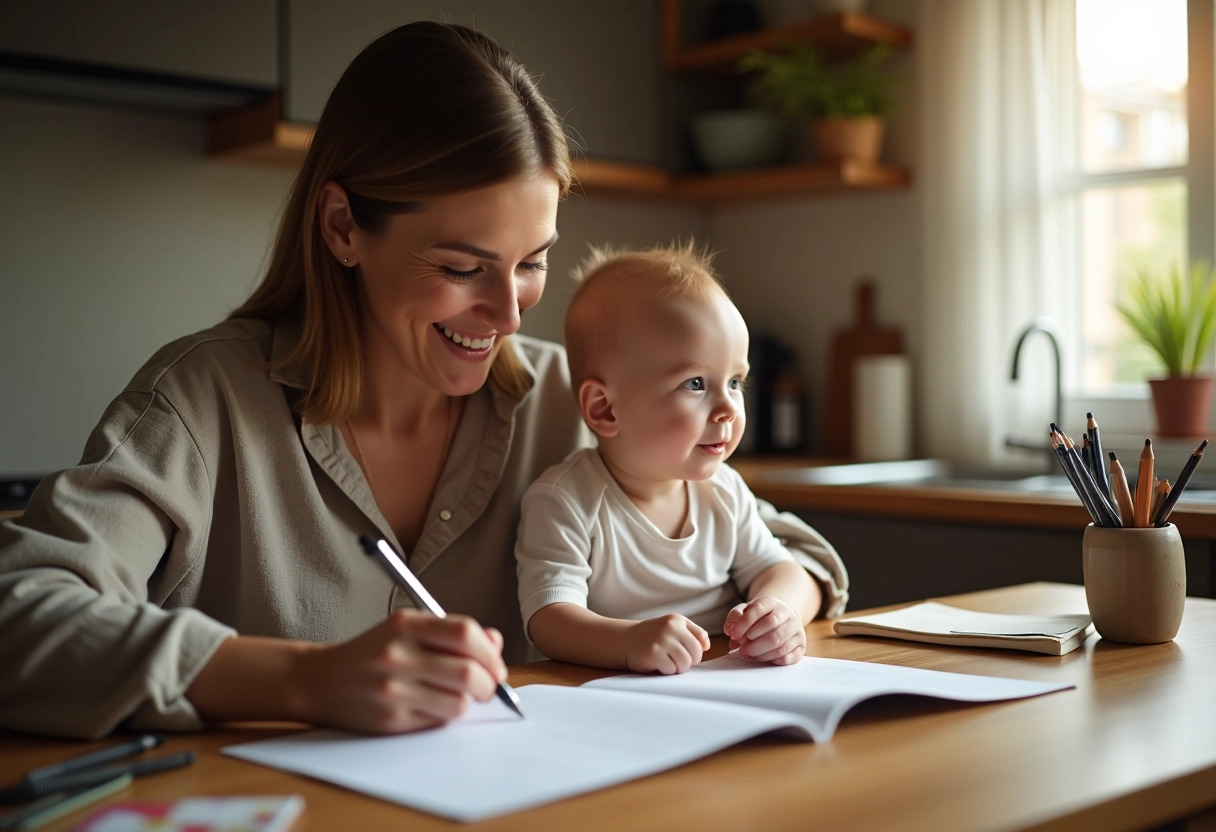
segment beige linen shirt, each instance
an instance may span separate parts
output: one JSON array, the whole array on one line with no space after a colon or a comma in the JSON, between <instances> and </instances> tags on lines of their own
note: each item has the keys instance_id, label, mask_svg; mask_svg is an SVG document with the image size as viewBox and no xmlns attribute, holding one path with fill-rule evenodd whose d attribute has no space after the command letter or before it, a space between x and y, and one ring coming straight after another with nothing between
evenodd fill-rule
<instances>
[{"instance_id":1,"label":"beige linen shirt","mask_svg":"<svg viewBox=\"0 0 1216 832\"><path fill-rule=\"evenodd\" d=\"M297 384L266 367L293 343L291 327L233 319L160 349L111 404L88 440L80 465L47 477L35 492L23 517L0 524L0 728L77 737L101 737L118 727L196 730L203 724L184 692L221 642L234 633L334 643L363 633L408 601L380 566L360 550L357 537L376 531L399 547L338 427L303 422L296 412ZM522 493L544 470L591 441L570 393L562 347L515 335L511 339L533 383L521 400L490 384L469 397L410 565L442 606L502 630L509 664L538 658L521 631L513 549ZM798 546L796 553L825 583L829 609L842 609L848 582L831 548ZM782 524L800 524L788 514L767 518L780 537Z\"/></svg>"}]
</instances>

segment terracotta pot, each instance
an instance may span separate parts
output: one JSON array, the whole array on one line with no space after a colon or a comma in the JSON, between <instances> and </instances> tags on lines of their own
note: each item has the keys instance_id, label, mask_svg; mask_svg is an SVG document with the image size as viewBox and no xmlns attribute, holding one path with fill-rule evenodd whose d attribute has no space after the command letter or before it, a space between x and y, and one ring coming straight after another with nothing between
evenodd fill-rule
<instances>
[{"instance_id":1,"label":"terracotta pot","mask_svg":"<svg viewBox=\"0 0 1216 832\"><path fill-rule=\"evenodd\" d=\"M852 160L869 164L876 163L880 157L885 129L885 120L876 116L817 119L811 123L811 131L817 155L822 161L835 161Z\"/></svg>"},{"instance_id":2,"label":"terracotta pot","mask_svg":"<svg viewBox=\"0 0 1216 832\"><path fill-rule=\"evenodd\" d=\"M1164 437L1200 437L1208 434L1214 383L1213 376L1177 376L1160 379L1150 379L1149 383L1157 422L1157 435Z\"/></svg>"}]
</instances>

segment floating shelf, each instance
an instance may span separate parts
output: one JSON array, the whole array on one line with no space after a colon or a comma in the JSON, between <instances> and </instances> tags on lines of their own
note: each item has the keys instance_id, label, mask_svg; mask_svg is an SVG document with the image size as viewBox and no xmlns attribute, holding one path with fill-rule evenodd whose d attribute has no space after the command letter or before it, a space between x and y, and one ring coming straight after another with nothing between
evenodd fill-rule
<instances>
[{"instance_id":1,"label":"floating shelf","mask_svg":"<svg viewBox=\"0 0 1216 832\"><path fill-rule=\"evenodd\" d=\"M575 161L575 193L590 197L603 194L696 204L716 204L755 198L847 190L894 189L907 187L912 177L906 169L853 163L804 164L720 174L676 176L657 166L597 159ZM282 120L279 116L281 105L277 96L265 102L218 115L210 123L209 154L216 158L257 164L299 167L312 139L313 125Z\"/></svg>"},{"instance_id":2,"label":"floating shelf","mask_svg":"<svg viewBox=\"0 0 1216 832\"><path fill-rule=\"evenodd\" d=\"M759 198L845 191L883 190L907 188L911 182L911 173L903 168L846 161L841 162L792 165L727 173L695 175L676 178L673 183L674 196L681 201L705 204L718 204Z\"/></svg>"},{"instance_id":3,"label":"floating shelf","mask_svg":"<svg viewBox=\"0 0 1216 832\"><path fill-rule=\"evenodd\" d=\"M907 169L851 163L793 165L729 173L675 176L656 166L593 159L574 162L576 179L575 193L590 196L604 194L700 204L710 204L765 197L847 190L890 189L906 188L912 179ZM216 117L211 123L209 152L213 157L235 161L295 167L301 163L312 137L312 125L277 120L264 104Z\"/></svg>"},{"instance_id":4,"label":"floating shelf","mask_svg":"<svg viewBox=\"0 0 1216 832\"><path fill-rule=\"evenodd\" d=\"M682 44L682 0L664 0L664 63L668 70L679 72L711 71L734 72L739 59L750 51L776 49L794 42L811 44L829 59L846 57L860 53L880 42L886 42L896 49L905 49L911 44L912 34L908 27L855 12L832 13L802 22L689 45Z\"/></svg>"}]
</instances>

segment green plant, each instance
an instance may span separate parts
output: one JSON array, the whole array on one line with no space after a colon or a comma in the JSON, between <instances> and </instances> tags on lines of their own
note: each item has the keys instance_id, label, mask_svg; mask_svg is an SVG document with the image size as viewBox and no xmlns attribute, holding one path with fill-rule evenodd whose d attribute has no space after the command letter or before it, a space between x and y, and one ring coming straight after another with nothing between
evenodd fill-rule
<instances>
[{"instance_id":1,"label":"green plant","mask_svg":"<svg viewBox=\"0 0 1216 832\"><path fill-rule=\"evenodd\" d=\"M1201 260L1192 264L1189 275L1184 277L1177 264L1164 276L1141 271L1129 287L1128 302L1116 305L1119 313L1139 337L1160 359L1169 377L1195 375L1209 351L1216 335L1216 281L1210 263Z\"/></svg>"},{"instance_id":2,"label":"green plant","mask_svg":"<svg viewBox=\"0 0 1216 832\"><path fill-rule=\"evenodd\" d=\"M893 89L898 76L885 65L892 51L887 43L880 43L855 58L839 64L829 65L815 49L805 44L795 44L778 51L752 51L739 61L739 70L757 74L752 86L760 104L788 116L804 115L813 118L888 116L895 104Z\"/></svg>"}]
</instances>

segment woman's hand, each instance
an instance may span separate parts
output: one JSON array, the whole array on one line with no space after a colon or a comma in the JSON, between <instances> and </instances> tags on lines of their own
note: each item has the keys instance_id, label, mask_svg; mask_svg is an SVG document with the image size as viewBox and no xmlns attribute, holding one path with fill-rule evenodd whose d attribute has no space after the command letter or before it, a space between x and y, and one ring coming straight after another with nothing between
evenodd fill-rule
<instances>
[{"instance_id":1,"label":"woman's hand","mask_svg":"<svg viewBox=\"0 0 1216 832\"><path fill-rule=\"evenodd\" d=\"M627 666L629 670L640 673L656 671L666 675L682 673L700 662L704 651L710 649L710 640L705 630L682 615L671 614L641 621L628 628L625 641Z\"/></svg>"},{"instance_id":2,"label":"woman's hand","mask_svg":"<svg viewBox=\"0 0 1216 832\"><path fill-rule=\"evenodd\" d=\"M508 677L501 655L503 640L497 629L484 629L467 616L453 615L441 618L414 610L400 610L382 623L346 643L315 648L301 655L298 664L302 711L309 722L369 733L401 733L434 726L458 717L469 708L470 698L485 702L494 696L497 684Z\"/></svg>"},{"instance_id":3,"label":"woman's hand","mask_svg":"<svg viewBox=\"0 0 1216 832\"><path fill-rule=\"evenodd\" d=\"M772 595L760 595L747 602L736 606L728 612L723 631L731 638L730 649L738 648L738 657L746 660L783 665L795 664L804 656L806 645L806 633L800 617L791 607Z\"/></svg>"}]
</instances>

